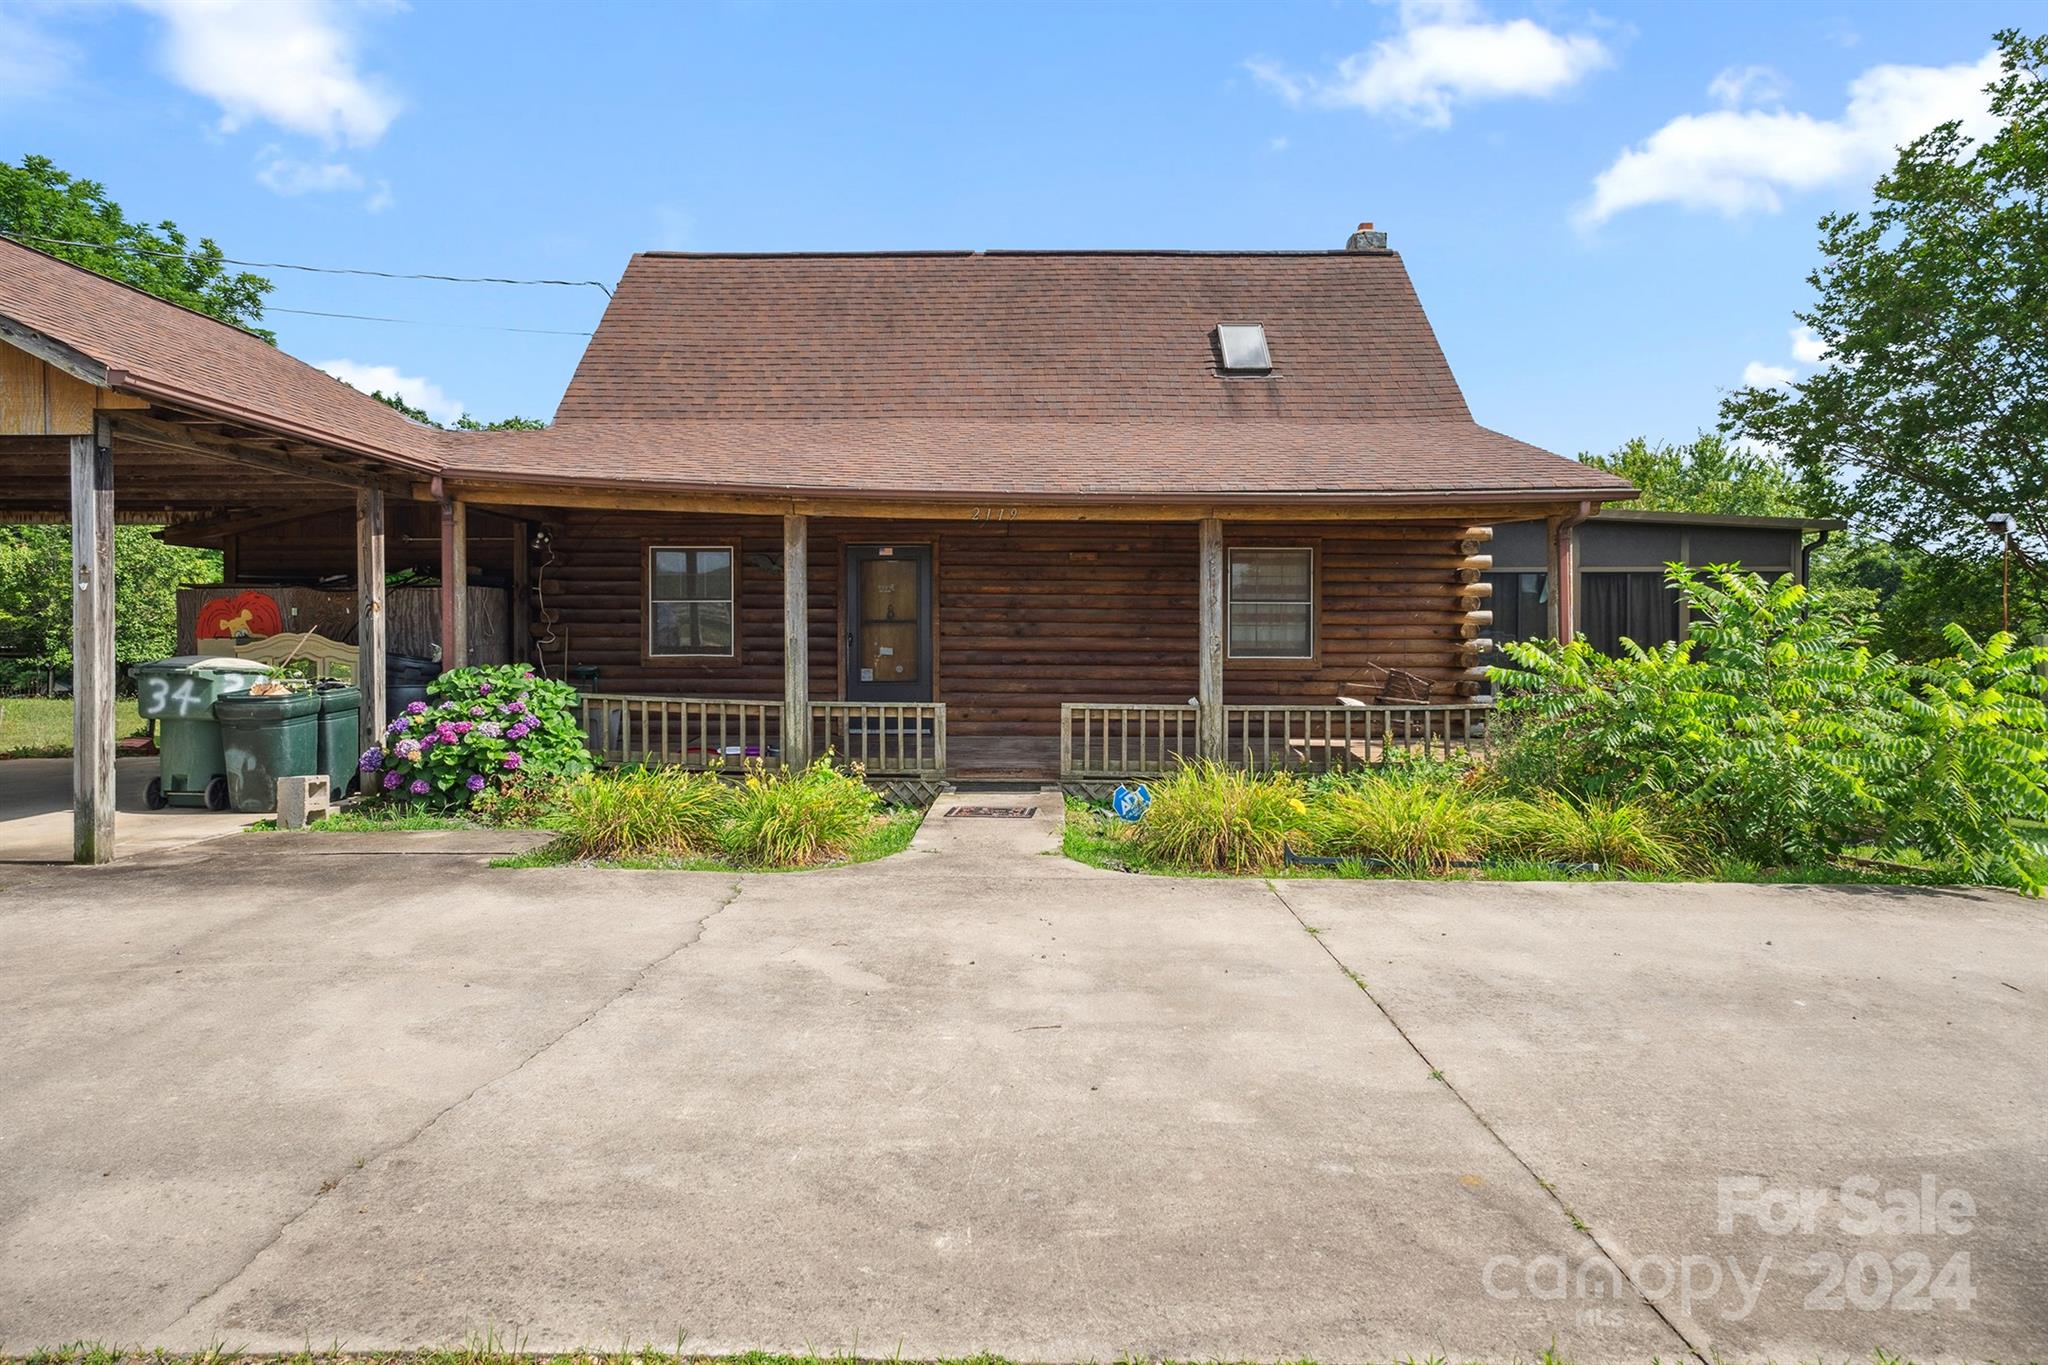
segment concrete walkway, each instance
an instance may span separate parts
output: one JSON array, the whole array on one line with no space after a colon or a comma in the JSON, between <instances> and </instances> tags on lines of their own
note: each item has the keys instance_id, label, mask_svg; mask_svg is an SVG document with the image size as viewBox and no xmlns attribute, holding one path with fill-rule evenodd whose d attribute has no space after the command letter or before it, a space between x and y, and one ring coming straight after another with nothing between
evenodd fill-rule
<instances>
[{"instance_id":1,"label":"concrete walkway","mask_svg":"<svg viewBox=\"0 0 2048 1365\"><path fill-rule=\"evenodd\" d=\"M73 852L72 762L69 758L0 760L0 863L67 863ZM260 817L207 811L202 807L175 805L151 812L143 796L149 780L159 773L157 758L120 758L116 764L116 855L121 858L168 849L241 830Z\"/></svg>"},{"instance_id":2,"label":"concrete walkway","mask_svg":"<svg viewBox=\"0 0 2048 1365\"><path fill-rule=\"evenodd\" d=\"M243 835L104 869L0 869L0 1337L12 1350L82 1337L178 1346L445 1343L493 1325L539 1350L623 1340L929 1356L992 1350L1018 1358L1528 1359L1553 1343L1573 1361L1866 1355L2027 1359L2048 1339L2048 1152L2039 1100L2048 1090L2048 915L2004 895L1787 888L1539 887L1151 879L1093 871L1056 856L1058 802L1029 789L942 801L905 855L856 868L774 876L487 869L486 854L527 844L523 835ZM1918 1192L1923 1174L1974 1199L1969 1230L1852 1237L1825 1200L1816 1233L1716 1228L1719 1181L1832 1190L1859 1174ZM1809 1255L1968 1256L1973 1302L1897 1306L1911 1263L1880 1308L1807 1308ZM1659 1289L1660 1256L1710 1258L1764 1283L1750 1300ZM956 804L1041 806L1031 820L945 815Z\"/></svg>"}]
</instances>

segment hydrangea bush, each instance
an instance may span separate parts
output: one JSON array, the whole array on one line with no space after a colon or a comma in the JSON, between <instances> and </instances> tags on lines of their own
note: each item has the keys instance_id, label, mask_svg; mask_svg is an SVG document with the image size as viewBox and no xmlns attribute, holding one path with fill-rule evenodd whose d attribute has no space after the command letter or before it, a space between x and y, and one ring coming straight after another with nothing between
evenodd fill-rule
<instances>
[{"instance_id":1,"label":"hydrangea bush","mask_svg":"<svg viewBox=\"0 0 2048 1365\"><path fill-rule=\"evenodd\" d=\"M592 764L576 714L577 693L565 683L545 679L523 664L465 668L443 674L428 685L429 702L412 702L389 724L379 745L360 755L361 789L393 800L428 801L444 806L461 805L512 780L546 776L572 776L588 771Z\"/></svg>"}]
</instances>

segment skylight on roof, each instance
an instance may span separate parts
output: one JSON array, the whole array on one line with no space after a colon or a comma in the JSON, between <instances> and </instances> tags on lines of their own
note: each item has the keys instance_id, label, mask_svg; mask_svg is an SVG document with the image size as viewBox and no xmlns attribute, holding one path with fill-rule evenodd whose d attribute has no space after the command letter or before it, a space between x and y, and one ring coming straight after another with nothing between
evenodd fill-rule
<instances>
[{"instance_id":1,"label":"skylight on roof","mask_svg":"<svg viewBox=\"0 0 2048 1365\"><path fill-rule=\"evenodd\" d=\"M1271 372L1272 366L1263 324L1226 324L1215 327L1215 338L1221 371L1226 373L1241 374L1264 374Z\"/></svg>"}]
</instances>

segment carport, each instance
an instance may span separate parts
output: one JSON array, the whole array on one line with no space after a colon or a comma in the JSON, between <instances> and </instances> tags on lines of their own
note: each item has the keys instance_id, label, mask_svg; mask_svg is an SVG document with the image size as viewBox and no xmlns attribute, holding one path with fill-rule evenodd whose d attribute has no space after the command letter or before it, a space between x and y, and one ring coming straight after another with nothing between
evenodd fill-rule
<instances>
[{"instance_id":1,"label":"carport","mask_svg":"<svg viewBox=\"0 0 2048 1365\"><path fill-rule=\"evenodd\" d=\"M464 598L451 587L467 580L464 507L438 496L433 431L237 328L9 242L0 241L0 523L68 522L72 528L74 861L109 863L114 851L114 703L116 688L113 528L117 523L176 526L181 536L264 526L330 505L336 518L353 512L363 747L370 744L385 708L386 509L393 499L439 504L443 657L464 658Z\"/></svg>"}]
</instances>

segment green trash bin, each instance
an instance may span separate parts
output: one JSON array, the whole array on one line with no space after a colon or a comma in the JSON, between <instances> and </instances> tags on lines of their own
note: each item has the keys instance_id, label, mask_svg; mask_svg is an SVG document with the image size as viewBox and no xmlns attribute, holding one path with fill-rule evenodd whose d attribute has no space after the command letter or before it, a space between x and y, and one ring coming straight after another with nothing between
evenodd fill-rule
<instances>
[{"instance_id":1,"label":"green trash bin","mask_svg":"<svg viewBox=\"0 0 2048 1365\"><path fill-rule=\"evenodd\" d=\"M219 698L243 692L275 672L269 663L224 656L193 655L173 657L134 665L129 672L136 683L139 715L156 722L160 774L151 780L146 791L146 802L153 811L171 804L202 805L211 810L228 810L229 798L221 734L213 710Z\"/></svg>"},{"instance_id":2,"label":"green trash bin","mask_svg":"<svg viewBox=\"0 0 2048 1365\"><path fill-rule=\"evenodd\" d=\"M359 732L358 727L361 693L356 687L334 683L322 683L315 689L320 705L318 730L319 768L329 776L331 796L338 801L346 792L357 773Z\"/></svg>"},{"instance_id":3,"label":"green trash bin","mask_svg":"<svg viewBox=\"0 0 2048 1365\"><path fill-rule=\"evenodd\" d=\"M320 775L319 695L310 691L271 695L231 695L215 702L225 761L229 802L234 810L247 813L273 811L276 806L276 784L279 777Z\"/></svg>"}]
</instances>

